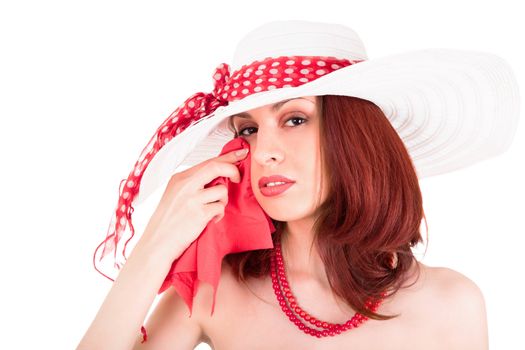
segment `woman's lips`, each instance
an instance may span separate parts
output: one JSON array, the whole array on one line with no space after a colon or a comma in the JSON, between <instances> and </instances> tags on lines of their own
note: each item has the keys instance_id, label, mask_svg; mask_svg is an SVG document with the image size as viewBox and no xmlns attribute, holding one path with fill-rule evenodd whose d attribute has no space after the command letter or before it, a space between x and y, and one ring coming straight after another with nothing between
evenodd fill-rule
<instances>
[{"instance_id":1,"label":"woman's lips","mask_svg":"<svg viewBox=\"0 0 525 350\"><path fill-rule=\"evenodd\" d=\"M258 184L260 188L264 187L270 182L281 182L292 183L296 181L291 180L284 176L280 175L272 175L267 177L265 176L264 176L259 179Z\"/></svg>"},{"instance_id":2,"label":"woman's lips","mask_svg":"<svg viewBox=\"0 0 525 350\"><path fill-rule=\"evenodd\" d=\"M285 191L295 183L292 182L290 183L286 183L281 185L271 186L260 187L260 190L263 195L269 197L278 195L284 192Z\"/></svg>"}]
</instances>

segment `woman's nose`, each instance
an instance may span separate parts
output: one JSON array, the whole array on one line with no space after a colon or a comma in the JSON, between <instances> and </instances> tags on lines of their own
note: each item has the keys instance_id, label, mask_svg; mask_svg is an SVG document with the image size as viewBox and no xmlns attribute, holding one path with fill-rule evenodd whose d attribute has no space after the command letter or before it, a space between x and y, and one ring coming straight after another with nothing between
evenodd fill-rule
<instances>
[{"instance_id":1,"label":"woman's nose","mask_svg":"<svg viewBox=\"0 0 525 350\"><path fill-rule=\"evenodd\" d=\"M252 156L256 162L262 166L266 166L270 165L275 162L279 163L282 162L284 155L284 151L281 145L275 132L262 131L261 132L259 128L256 135L256 144L251 147Z\"/></svg>"}]
</instances>

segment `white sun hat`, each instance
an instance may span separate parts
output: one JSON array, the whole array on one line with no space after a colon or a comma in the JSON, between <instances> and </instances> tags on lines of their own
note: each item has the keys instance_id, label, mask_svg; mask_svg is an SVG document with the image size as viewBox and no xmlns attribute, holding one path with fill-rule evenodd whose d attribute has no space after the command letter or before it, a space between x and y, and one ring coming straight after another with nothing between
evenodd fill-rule
<instances>
[{"instance_id":1,"label":"white sun hat","mask_svg":"<svg viewBox=\"0 0 525 350\"><path fill-rule=\"evenodd\" d=\"M109 227L101 259L111 251L115 251L127 223L131 224L132 205L140 204L156 190L165 186L172 175L220 154L222 147L235 136L228 126L228 116L293 97L319 95L343 95L366 99L380 107L405 144L419 178L432 176L453 171L501 154L510 147L517 128L519 113L519 90L513 71L504 59L492 53L456 49L436 48L413 51L378 58L368 59L364 44L356 32L345 25L306 21L291 20L269 22L252 30L237 45L231 66L222 62L213 73L215 87L212 93L199 92L191 96L161 124L144 149L128 177L121 182L119 201Z\"/></svg>"}]
</instances>

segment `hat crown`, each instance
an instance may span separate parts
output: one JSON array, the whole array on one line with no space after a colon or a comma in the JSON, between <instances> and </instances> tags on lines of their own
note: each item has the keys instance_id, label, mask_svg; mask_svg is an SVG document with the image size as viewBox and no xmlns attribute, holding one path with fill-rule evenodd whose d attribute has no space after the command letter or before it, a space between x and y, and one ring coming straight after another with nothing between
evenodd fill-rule
<instances>
[{"instance_id":1,"label":"hat crown","mask_svg":"<svg viewBox=\"0 0 525 350\"><path fill-rule=\"evenodd\" d=\"M332 56L340 59L359 60L368 60L364 44L356 32L350 28L340 24L316 22L297 20L288 20L286 21L273 21L257 27L242 38L235 49L231 67L233 72L239 70L242 66L250 64L255 61L259 61L268 57L291 56Z\"/></svg>"}]
</instances>

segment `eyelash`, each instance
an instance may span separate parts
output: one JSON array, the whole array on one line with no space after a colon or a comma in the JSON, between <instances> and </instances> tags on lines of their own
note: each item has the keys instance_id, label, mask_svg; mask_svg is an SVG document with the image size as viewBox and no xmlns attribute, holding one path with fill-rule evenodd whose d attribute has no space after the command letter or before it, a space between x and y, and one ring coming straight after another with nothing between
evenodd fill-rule
<instances>
[{"instance_id":1,"label":"eyelash","mask_svg":"<svg viewBox=\"0 0 525 350\"><path fill-rule=\"evenodd\" d=\"M286 120L286 122L291 121L289 120L299 119L305 121L295 126L298 126L304 124L308 121L307 119L300 117L296 115L294 115ZM245 127L247 128L243 128L237 132L237 136L249 136L252 134L247 135L244 135L242 134L244 130L249 129L256 128L254 127Z\"/></svg>"}]
</instances>

